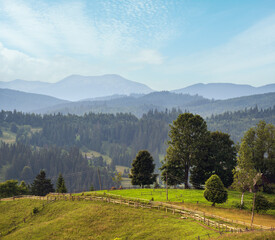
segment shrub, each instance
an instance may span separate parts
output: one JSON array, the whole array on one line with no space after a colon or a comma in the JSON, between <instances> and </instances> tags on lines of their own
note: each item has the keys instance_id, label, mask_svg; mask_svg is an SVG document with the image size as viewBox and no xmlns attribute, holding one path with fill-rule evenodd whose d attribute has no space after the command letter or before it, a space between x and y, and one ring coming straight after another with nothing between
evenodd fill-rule
<instances>
[{"instance_id":1,"label":"shrub","mask_svg":"<svg viewBox=\"0 0 275 240\"><path fill-rule=\"evenodd\" d=\"M233 208L242 209L247 209L247 208L243 202L242 206L240 202L233 202L232 205Z\"/></svg>"},{"instance_id":2,"label":"shrub","mask_svg":"<svg viewBox=\"0 0 275 240\"><path fill-rule=\"evenodd\" d=\"M212 206L215 206L216 203L222 203L226 202L228 195L228 194L221 180L218 175L213 175L206 181L205 185L204 198L205 196L206 200L212 202Z\"/></svg>"},{"instance_id":3,"label":"shrub","mask_svg":"<svg viewBox=\"0 0 275 240\"><path fill-rule=\"evenodd\" d=\"M257 194L255 200L255 209L257 212L257 213L261 211L264 212L268 210L269 208L270 210L271 205L269 201L264 196L260 194Z\"/></svg>"},{"instance_id":4,"label":"shrub","mask_svg":"<svg viewBox=\"0 0 275 240\"><path fill-rule=\"evenodd\" d=\"M33 210L33 214L37 214L39 211L38 207L34 207Z\"/></svg>"},{"instance_id":5,"label":"shrub","mask_svg":"<svg viewBox=\"0 0 275 240\"><path fill-rule=\"evenodd\" d=\"M263 187L263 191L266 193L270 194L274 194L275 192L275 184L264 184Z\"/></svg>"},{"instance_id":6,"label":"shrub","mask_svg":"<svg viewBox=\"0 0 275 240\"><path fill-rule=\"evenodd\" d=\"M160 186L158 182L155 182L153 187L156 189L160 188Z\"/></svg>"}]
</instances>

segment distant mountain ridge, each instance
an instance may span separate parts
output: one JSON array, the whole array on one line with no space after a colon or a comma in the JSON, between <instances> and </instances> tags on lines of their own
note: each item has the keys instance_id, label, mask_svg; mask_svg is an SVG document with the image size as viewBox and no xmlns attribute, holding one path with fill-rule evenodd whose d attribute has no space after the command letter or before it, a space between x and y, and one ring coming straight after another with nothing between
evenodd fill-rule
<instances>
[{"instance_id":1,"label":"distant mountain ridge","mask_svg":"<svg viewBox=\"0 0 275 240\"><path fill-rule=\"evenodd\" d=\"M108 75L96 76L87 76L73 75L69 76L58 82L54 83L48 83L36 81L15 80L10 82L0 82L0 88L5 88L22 91L39 94L42 94L58 98L72 101L76 101L84 99L93 98L104 97L117 94L122 95L128 95L133 93L140 94L147 94L153 91L153 90L144 84L143 84L128 80L118 75L112 74L106 74Z\"/></svg>"},{"instance_id":2,"label":"distant mountain ridge","mask_svg":"<svg viewBox=\"0 0 275 240\"><path fill-rule=\"evenodd\" d=\"M149 110L156 109L160 111L164 111L167 109L178 108L182 110L202 115L203 117L210 116L213 114L220 114L229 111L236 111L257 106L264 109L273 106L275 101L275 93L270 93L255 95L241 97L224 100L210 100L197 95L198 96L193 96L186 94L179 94L168 92L155 92L139 97L135 97L127 96L119 98L99 101L84 101L61 104L38 110L36 113L56 113L60 112L63 114L68 114L68 113L80 115L90 112L101 113L116 113L120 112L125 113L131 113L139 117L148 112Z\"/></svg>"},{"instance_id":3,"label":"distant mountain ridge","mask_svg":"<svg viewBox=\"0 0 275 240\"><path fill-rule=\"evenodd\" d=\"M268 108L273 106L275 101L275 92L241 97L224 100L210 100L197 95L180 94L172 93L167 91L159 92L153 92L148 94L120 95L114 95L107 97L94 99L83 101L71 102L43 95L28 93L7 89L0 89L0 110L16 110L25 112L46 113L52 113L75 114L80 115L91 112L100 113L117 113L121 112L126 113L131 113L139 117L150 110L155 109L162 111L174 108L199 114L205 117L214 114L219 114L228 111L236 111L257 106L264 109Z\"/></svg>"},{"instance_id":4,"label":"distant mountain ridge","mask_svg":"<svg viewBox=\"0 0 275 240\"><path fill-rule=\"evenodd\" d=\"M249 85L245 85L228 83L210 83L206 84L200 83L199 84L195 84L187 87L171 91L171 92L178 93L195 95L197 94L206 98L211 99L218 99L222 100L227 99L239 97L252 95L261 94L272 92L275 92L275 84L263 85L265 86L258 87L254 87Z\"/></svg>"},{"instance_id":5,"label":"distant mountain ridge","mask_svg":"<svg viewBox=\"0 0 275 240\"><path fill-rule=\"evenodd\" d=\"M48 96L39 94L28 93L15 90L7 89L0 89L0 110L9 110L13 111L14 110L26 112L32 112L39 109L54 106L60 104L68 103L70 101L67 101Z\"/></svg>"}]
</instances>

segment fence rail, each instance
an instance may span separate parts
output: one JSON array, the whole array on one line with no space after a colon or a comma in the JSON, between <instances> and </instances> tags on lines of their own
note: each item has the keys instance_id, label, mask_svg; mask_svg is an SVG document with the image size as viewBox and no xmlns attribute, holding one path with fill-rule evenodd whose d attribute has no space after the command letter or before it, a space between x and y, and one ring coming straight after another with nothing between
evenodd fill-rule
<instances>
[{"instance_id":1,"label":"fence rail","mask_svg":"<svg viewBox=\"0 0 275 240\"><path fill-rule=\"evenodd\" d=\"M25 195L21 196L17 196L7 199L9 200L13 200L22 198L26 198L47 201L47 203L60 200L69 201L101 201L116 204L125 205L136 208L144 208L161 210L167 213L169 212L173 214L180 214L182 219L191 218L202 223L207 226L217 229L220 233L225 232L241 232L255 230L274 230L274 227L269 227L253 224L252 230L249 224L242 221L238 221L224 218L216 215L210 214L205 214L204 212L192 210L186 208L182 206L174 205L169 203L163 202L152 201L145 199L136 198L130 197L123 197L119 195L108 193L99 194L95 192L93 194L87 195L62 194L58 193L52 193L44 197L39 196ZM223 221L223 223L214 220L212 219L218 219ZM235 223L238 226L234 226Z\"/></svg>"}]
</instances>

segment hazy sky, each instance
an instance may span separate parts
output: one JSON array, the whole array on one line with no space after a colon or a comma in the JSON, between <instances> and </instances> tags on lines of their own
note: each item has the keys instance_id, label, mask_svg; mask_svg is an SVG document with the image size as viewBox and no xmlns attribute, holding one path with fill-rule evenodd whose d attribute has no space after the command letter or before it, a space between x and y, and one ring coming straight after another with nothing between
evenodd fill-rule
<instances>
[{"instance_id":1,"label":"hazy sky","mask_svg":"<svg viewBox=\"0 0 275 240\"><path fill-rule=\"evenodd\" d=\"M56 82L69 75L74 74L86 75L119 74L128 79L146 84L156 90L170 90L184 87L195 83L222 82L228 82L258 86L270 83L275 83L275 0L269 0L200 0L169 0L165 1L157 0L148 1L132 0L56 1L58 0L32 1L0 0L0 81L10 81L16 79L34 80Z\"/></svg>"}]
</instances>

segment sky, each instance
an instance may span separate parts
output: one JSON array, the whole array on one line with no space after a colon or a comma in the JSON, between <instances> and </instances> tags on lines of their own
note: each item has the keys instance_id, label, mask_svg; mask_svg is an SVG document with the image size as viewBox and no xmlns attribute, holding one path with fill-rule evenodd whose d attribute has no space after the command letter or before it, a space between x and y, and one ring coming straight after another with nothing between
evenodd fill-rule
<instances>
[{"instance_id":1,"label":"sky","mask_svg":"<svg viewBox=\"0 0 275 240\"><path fill-rule=\"evenodd\" d=\"M203 83L226 82L258 86L275 83L275 0L232 0L228 1L214 0L88 0L71 1L47 0L43 1L35 0L22 1L18 0L0 0L0 81L11 81L17 79L22 79L32 81L56 82L72 74L91 76L107 74L118 74L130 80L143 83L155 90L170 90L182 88L197 83Z\"/></svg>"}]
</instances>

